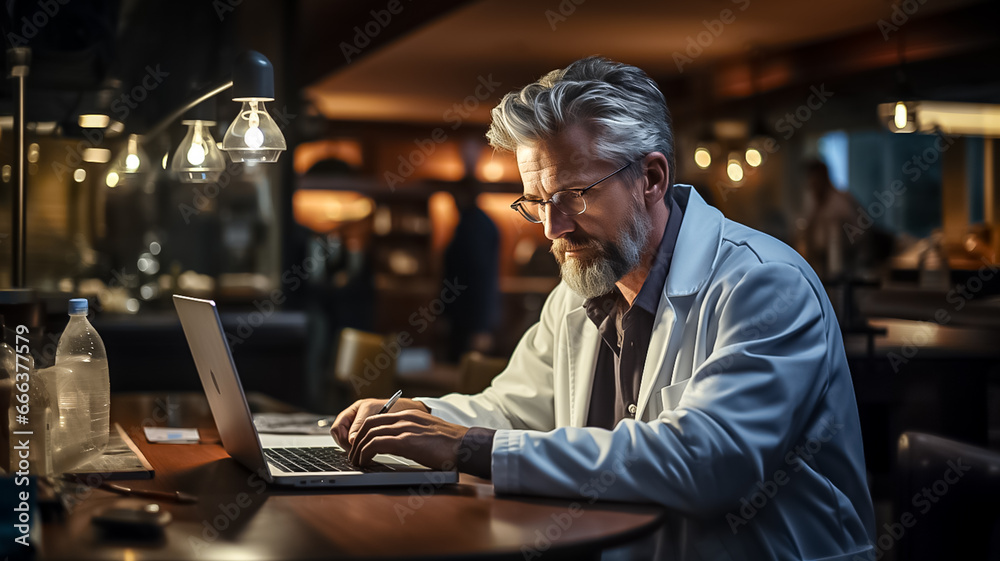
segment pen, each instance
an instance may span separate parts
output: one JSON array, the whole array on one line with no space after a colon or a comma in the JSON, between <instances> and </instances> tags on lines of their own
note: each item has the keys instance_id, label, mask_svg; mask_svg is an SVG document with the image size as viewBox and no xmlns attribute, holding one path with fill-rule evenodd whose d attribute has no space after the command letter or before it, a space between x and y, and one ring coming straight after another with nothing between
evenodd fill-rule
<instances>
[{"instance_id":1,"label":"pen","mask_svg":"<svg viewBox=\"0 0 1000 561\"><path fill-rule=\"evenodd\" d=\"M99 487L103 489L121 494L144 497L163 500L174 501L181 503L196 503L198 498L193 495L179 491L171 492L166 492L132 488L121 485L104 482Z\"/></svg>"},{"instance_id":2,"label":"pen","mask_svg":"<svg viewBox=\"0 0 1000 561\"><path fill-rule=\"evenodd\" d=\"M378 414L383 414L388 413L391 408L402 394L402 390L397 390L381 409Z\"/></svg>"}]
</instances>

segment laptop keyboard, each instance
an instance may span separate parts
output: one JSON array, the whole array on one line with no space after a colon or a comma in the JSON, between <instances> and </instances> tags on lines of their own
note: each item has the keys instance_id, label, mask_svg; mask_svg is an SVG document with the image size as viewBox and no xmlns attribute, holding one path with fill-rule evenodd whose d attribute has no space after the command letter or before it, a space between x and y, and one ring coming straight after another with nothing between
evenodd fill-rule
<instances>
[{"instance_id":1,"label":"laptop keyboard","mask_svg":"<svg viewBox=\"0 0 1000 561\"><path fill-rule=\"evenodd\" d=\"M358 467L351 463L345 451L331 447L308 447L304 448L268 448L264 450L266 459L287 472L299 473L304 472L324 472L357 471L368 473L375 472L390 472L395 470L383 464L373 463L364 467Z\"/></svg>"}]
</instances>

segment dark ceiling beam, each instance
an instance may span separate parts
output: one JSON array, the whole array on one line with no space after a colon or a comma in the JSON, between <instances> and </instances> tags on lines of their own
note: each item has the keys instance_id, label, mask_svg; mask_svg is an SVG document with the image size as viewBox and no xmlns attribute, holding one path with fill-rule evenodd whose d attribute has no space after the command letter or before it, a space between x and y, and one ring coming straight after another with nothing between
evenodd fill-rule
<instances>
[{"instance_id":1,"label":"dark ceiling beam","mask_svg":"<svg viewBox=\"0 0 1000 561\"><path fill-rule=\"evenodd\" d=\"M908 81L918 90L938 89L943 85L956 86L952 90L982 90L978 87L986 82L997 84L995 55L1000 48L1000 34L996 33L995 26L1000 10L996 2L973 5L923 18L915 17L893 29L885 27L886 36L875 22L868 28L833 39L781 50L742 55L721 60L710 68L681 77L675 76L662 77L660 82L668 92L674 92L677 106L701 107L708 111L750 99L754 95L773 97L793 89L834 82L858 91L888 90L893 89L901 51Z\"/></svg>"},{"instance_id":2,"label":"dark ceiling beam","mask_svg":"<svg viewBox=\"0 0 1000 561\"><path fill-rule=\"evenodd\" d=\"M371 54L395 40L474 0L390 0L371 2L331 2L327 0L299 0L296 46L298 65L297 78L301 87L306 87L335 71Z\"/></svg>"}]
</instances>

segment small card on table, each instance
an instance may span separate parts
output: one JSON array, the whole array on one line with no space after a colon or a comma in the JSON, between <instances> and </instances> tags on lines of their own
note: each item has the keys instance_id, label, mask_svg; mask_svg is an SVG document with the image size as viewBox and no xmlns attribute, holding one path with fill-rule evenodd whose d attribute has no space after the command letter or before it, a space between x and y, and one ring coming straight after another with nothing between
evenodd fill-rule
<instances>
[{"instance_id":1,"label":"small card on table","mask_svg":"<svg viewBox=\"0 0 1000 561\"><path fill-rule=\"evenodd\" d=\"M198 429L194 428L151 427L143 427L147 440L152 443L195 444L199 442L199 434Z\"/></svg>"}]
</instances>

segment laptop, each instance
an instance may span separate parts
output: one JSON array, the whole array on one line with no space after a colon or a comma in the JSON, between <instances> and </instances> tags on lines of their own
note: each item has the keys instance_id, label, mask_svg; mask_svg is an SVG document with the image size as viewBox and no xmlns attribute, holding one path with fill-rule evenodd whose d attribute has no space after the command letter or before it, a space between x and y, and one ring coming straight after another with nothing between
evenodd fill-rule
<instances>
[{"instance_id":1,"label":"laptop","mask_svg":"<svg viewBox=\"0 0 1000 561\"><path fill-rule=\"evenodd\" d=\"M351 464L346 453L331 436L321 435L308 436L259 434L255 426L214 301L174 295L173 300L223 444L228 454L245 467L260 474L270 483L303 487L332 487L418 485L429 483L437 486L458 481L457 471L437 471L397 456L379 454L372 465L362 468Z\"/></svg>"}]
</instances>

